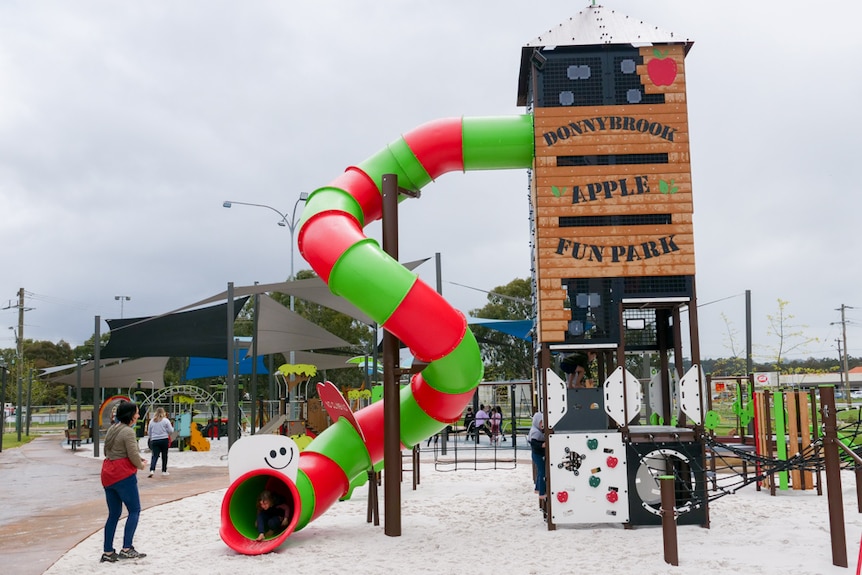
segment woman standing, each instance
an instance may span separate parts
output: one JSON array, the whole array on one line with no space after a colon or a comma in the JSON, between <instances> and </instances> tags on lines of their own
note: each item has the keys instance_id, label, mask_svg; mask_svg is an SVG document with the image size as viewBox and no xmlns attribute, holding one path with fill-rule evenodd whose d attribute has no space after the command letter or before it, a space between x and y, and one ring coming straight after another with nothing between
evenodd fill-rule
<instances>
[{"instance_id":1,"label":"woman standing","mask_svg":"<svg viewBox=\"0 0 862 575\"><path fill-rule=\"evenodd\" d=\"M170 444L170 436L174 430L170 421L166 416L165 410L161 407L156 409L153 420L149 423L148 433L150 441L150 448L152 453L148 477L153 477L160 454L162 457L162 476L168 476L167 466L168 462L168 452Z\"/></svg>"},{"instance_id":2,"label":"woman standing","mask_svg":"<svg viewBox=\"0 0 862 575\"><path fill-rule=\"evenodd\" d=\"M138 469L145 469L145 464L141 458L134 426L139 416L137 404L121 400L116 410L117 422L110 427L106 433L104 446L105 458L102 465L101 478L105 493L108 510L108 516L105 526L103 553L99 562L115 562L119 559L131 559L144 558L146 554L137 552L133 546L133 539L137 526L141 509L136 473ZM124 504L128 513L125 525L122 549L117 553L113 546L114 536Z\"/></svg>"},{"instance_id":3,"label":"woman standing","mask_svg":"<svg viewBox=\"0 0 862 575\"><path fill-rule=\"evenodd\" d=\"M531 458L535 468L535 491L539 497L539 505L546 519L547 518L546 495L546 461L545 438L543 416L542 411L537 411L533 416L528 436L531 448Z\"/></svg>"}]
</instances>

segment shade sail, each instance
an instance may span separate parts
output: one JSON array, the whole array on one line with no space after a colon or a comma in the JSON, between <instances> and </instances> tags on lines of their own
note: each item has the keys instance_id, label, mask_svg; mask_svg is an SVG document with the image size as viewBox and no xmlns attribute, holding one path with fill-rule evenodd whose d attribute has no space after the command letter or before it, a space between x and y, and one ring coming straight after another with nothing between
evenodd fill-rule
<instances>
[{"instance_id":1,"label":"shade sail","mask_svg":"<svg viewBox=\"0 0 862 575\"><path fill-rule=\"evenodd\" d=\"M186 371L185 380L191 380L212 377L221 377L227 375L228 363L226 359L195 357L189 359L189 365ZM240 375L251 375L253 363L251 357L246 357L239 360L237 365L236 372ZM260 375L267 375L269 372L264 363L264 358L260 355L257 359L256 373ZM237 350L236 355L238 357L244 353L244 350Z\"/></svg>"},{"instance_id":2,"label":"shade sail","mask_svg":"<svg viewBox=\"0 0 862 575\"><path fill-rule=\"evenodd\" d=\"M111 336L109 342L101 351L100 357L105 358L140 357L198 357L227 358L227 303L196 310L174 313L153 317L118 319L107 320ZM248 298L244 297L234 301L234 319L238 315Z\"/></svg>"},{"instance_id":3,"label":"shade sail","mask_svg":"<svg viewBox=\"0 0 862 575\"><path fill-rule=\"evenodd\" d=\"M99 374L99 383L101 388L106 389L113 388L124 389L135 387L138 379L142 380L141 387L145 389L160 389L164 387L164 372L168 357L143 357L138 359L124 360L120 362L101 362ZM95 362L90 362L81 368L81 388L93 388ZM77 386L77 370L69 374L48 380L48 383L58 383L73 386Z\"/></svg>"},{"instance_id":4,"label":"shade sail","mask_svg":"<svg viewBox=\"0 0 862 575\"><path fill-rule=\"evenodd\" d=\"M533 321L529 319L519 320L488 319L480 318L468 317L467 320L468 325L483 327L503 332L509 335L528 341L532 338L530 334L533 328Z\"/></svg>"},{"instance_id":5,"label":"shade sail","mask_svg":"<svg viewBox=\"0 0 862 575\"><path fill-rule=\"evenodd\" d=\"M296 298L309 301L340 312L368 325L374 325L374 321L351 303L343 298L332 293L326 284L319 277L284 282L234 287L233 293L236 297L275 292L292 295ZM224 300L228 297L225 291L205 299L176 310L181 311ZM431 258L425 258L401 264L406 268L411 271Z\"/></svg>"},{"instance_id":6,"label":"shade sail","mask_svg":"<svg viewBox=\"0 0 862 575\"><path fill-rule=\"evenodd\" d=\"M256 352L257 356L294 351L346 347L351 347L350 343L309 321L276 301L267 295L259 295L259 303L258 338ZM250 347L248 354L253 353Z\"/></svg>"}]
</instances>

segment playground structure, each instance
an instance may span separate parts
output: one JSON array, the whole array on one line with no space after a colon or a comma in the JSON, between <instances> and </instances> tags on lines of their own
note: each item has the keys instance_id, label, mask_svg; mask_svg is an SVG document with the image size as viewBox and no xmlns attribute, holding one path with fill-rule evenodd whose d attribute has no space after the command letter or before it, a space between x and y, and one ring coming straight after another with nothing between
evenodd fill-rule
<instances>
[{"instance_id":1,"label":"playground structure","mask_svg":"<svg viewBox=\"0 0 862 575\"><path fill-rule=\"evenodd\" d=\"M385 200L415 198L423 187L451 170L526 169L530 171L530 219L533 231L533 284L536 305L534 335L538 400L548 431L548 526L593 523L709 525L706 457L710 419L708 385L700 366L693 232L693 209L684 61L693 42L594 6L523 47L517 104L527 106L528 114L508 117L450 118L427 123L401 136L376 154L310 194L299 225L299 250L323 281L409 347L424 367L399 394L401 447L407 449L457 423L483 375L478 346L463 316L363 232L364 226L383 217ZM278 479L292 508L289 527L275 537L258 543L233 526L234 496L256 477L254 468L233 479L222 506L222 539L234 550L246 554L266 553L321 514L382 461L384 452L384 405L378 401L353 412L349 407L299 455L295 478ZM563 353L596 350L599 388L569 389L551 367ZM658 369L646 386L626 368L629 355L645 352L657 353ZM673 486L669 504L663 496L667 484Z\"/></svg>"},{"instance_id":2,"label":"playground structure","mask_svg":"<svg viewBox=\"0 0 862 575\"><path fill-rule=\"evenodd\" d=\"M602 435L619 469L637 469L622 446L667 439L674 444L647 453L654 458L689 448L693 455L685 460L702 470L704 448L695 429L703 424L704 409L697 337L691 185L685 95L684 57L692 43L645 24L633 31L625 17L595 6L523 48L517 104L527 106L528 114L508 117L450 118L429 122L403 135L376 154L309 195L299 225L299 251L332 292L344 297L404 344L424 367L400 393L400 444L407 449L459 420L483 373L478 345L462 314L365 234L362 228L383 217L385 200L415 198L424 186L450 171L513 169L531 170L531 222L534 232L535 341L539 371L540 407L556 433L549 435L549 453L571 453ZM292 523L298 531L348 492L350 484L384 459L383 401L355 412L348 411L310 443L299 457ZM660 419L672 421L667 364L671 355L682 373L681 308L687 308L693 365L679 381L680 426L688 416L694 428L663 426L652 431L633 424L641 405L640 384L624 367L627 345L634 349L655 349L661 356ZM604 389L562 391L550 368L551 353L598 348ZM587 500L567 495L581 493L553 473L548 476L552 503L549 525L580 516L553 505L583 505ZM587 485L625 495L627 487L616 478L602 480L602 467L593 465ZM580 405L612 419L592 418L596 428L560 423ZM595 513L612 522L629 522L625 498L602 497L617 513ZM238 552L256 554L255 542L225 541ZM697 520L707 524L706 505ZM621 33L608 45L608 31Z\"/></svg>"}]
</instances>

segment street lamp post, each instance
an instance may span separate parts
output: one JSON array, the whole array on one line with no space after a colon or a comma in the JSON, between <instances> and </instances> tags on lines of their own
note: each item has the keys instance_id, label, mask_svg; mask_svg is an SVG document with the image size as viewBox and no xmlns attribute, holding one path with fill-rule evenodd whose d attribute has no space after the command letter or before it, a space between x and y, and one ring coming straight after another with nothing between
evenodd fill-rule
<instances>
[{"instance_id":1,"label":"street lamp post","mask_svg":"<svg viewBox=\"0 0 862 575\"><path fill-rule=\"evenodd\" d=\"M235 204L269 209L279 215L281 219L276 224L282 227L287 227L290 233L290 270L289 281L294 280L294 236L297 224L297 209L300 202L305 202L308 198L308 193L302 191L295 202L288 221L288 215L269 205L236 201L223 201L223 207L230 208ZM294 295L290 294L289 304L291 312L295 310L295 302ZM289 360L290 364L295 364L295 351L291 350L289 354ZM257 358L253 356L252 361L256 364ZM274 375L270 372L269 376L271 379ZM290 386L288 384L288 400ZM252 399L253 403L257 399L253 397ZM254 333L255 340L258 333ZM295 376L291 374L291 379Z\"/></svg>"},{"instance_id":2,"label":"street lamp post","mask_svg":"<svg viewBox=\"0 0 862 575\"><path fill-rule=\"evenodd\" d=\"M289 280L294 279L294 235L297 223L296 219L298 203L308 200L308 193L301 192L295 203L291 212L289 221L287 214L283 213L275 208L265 204L250 203L237 201L223 201L223 207L227 208L231 208L234 204L265 208L277 213L281 218L276 224L280 226L289 228L291 240L291 248L290 273ZM290 309L294 311L294 298L292 294L290 297Z\"/></svg>"},{"instance_id":3,"label":"street lamp post","mask_svg":"<svg viewBox=\"0 0 862 575\"><path fill-rule=\"evenodd\" d=\"M120 308L121 306L120 315L120 319L123 319L124 303L125 301L129 301L131 300L130 296L124 295L118 295L114 296L115 300L120 302Z\"/></svg>"}]
</instances>

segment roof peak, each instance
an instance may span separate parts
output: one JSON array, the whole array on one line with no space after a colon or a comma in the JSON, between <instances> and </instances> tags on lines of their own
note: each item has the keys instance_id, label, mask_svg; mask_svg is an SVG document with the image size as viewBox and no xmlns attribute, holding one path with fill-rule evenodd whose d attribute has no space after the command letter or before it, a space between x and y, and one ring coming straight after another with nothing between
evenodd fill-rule
<instances>
[{"instance_id":1,"label":"roof peak","mask_svg":"<svg viewBox=\"0 0 862 575\"><path fill-rule=\"evenodd\" d=\"M593 3L569 19L544 33L524 46L529 47L578 46L609 44L621 44L646 45L658 43L686 43L686 53L693 42L684 36L663 30L656 26Z\"/></svg>"}]
</instances>

